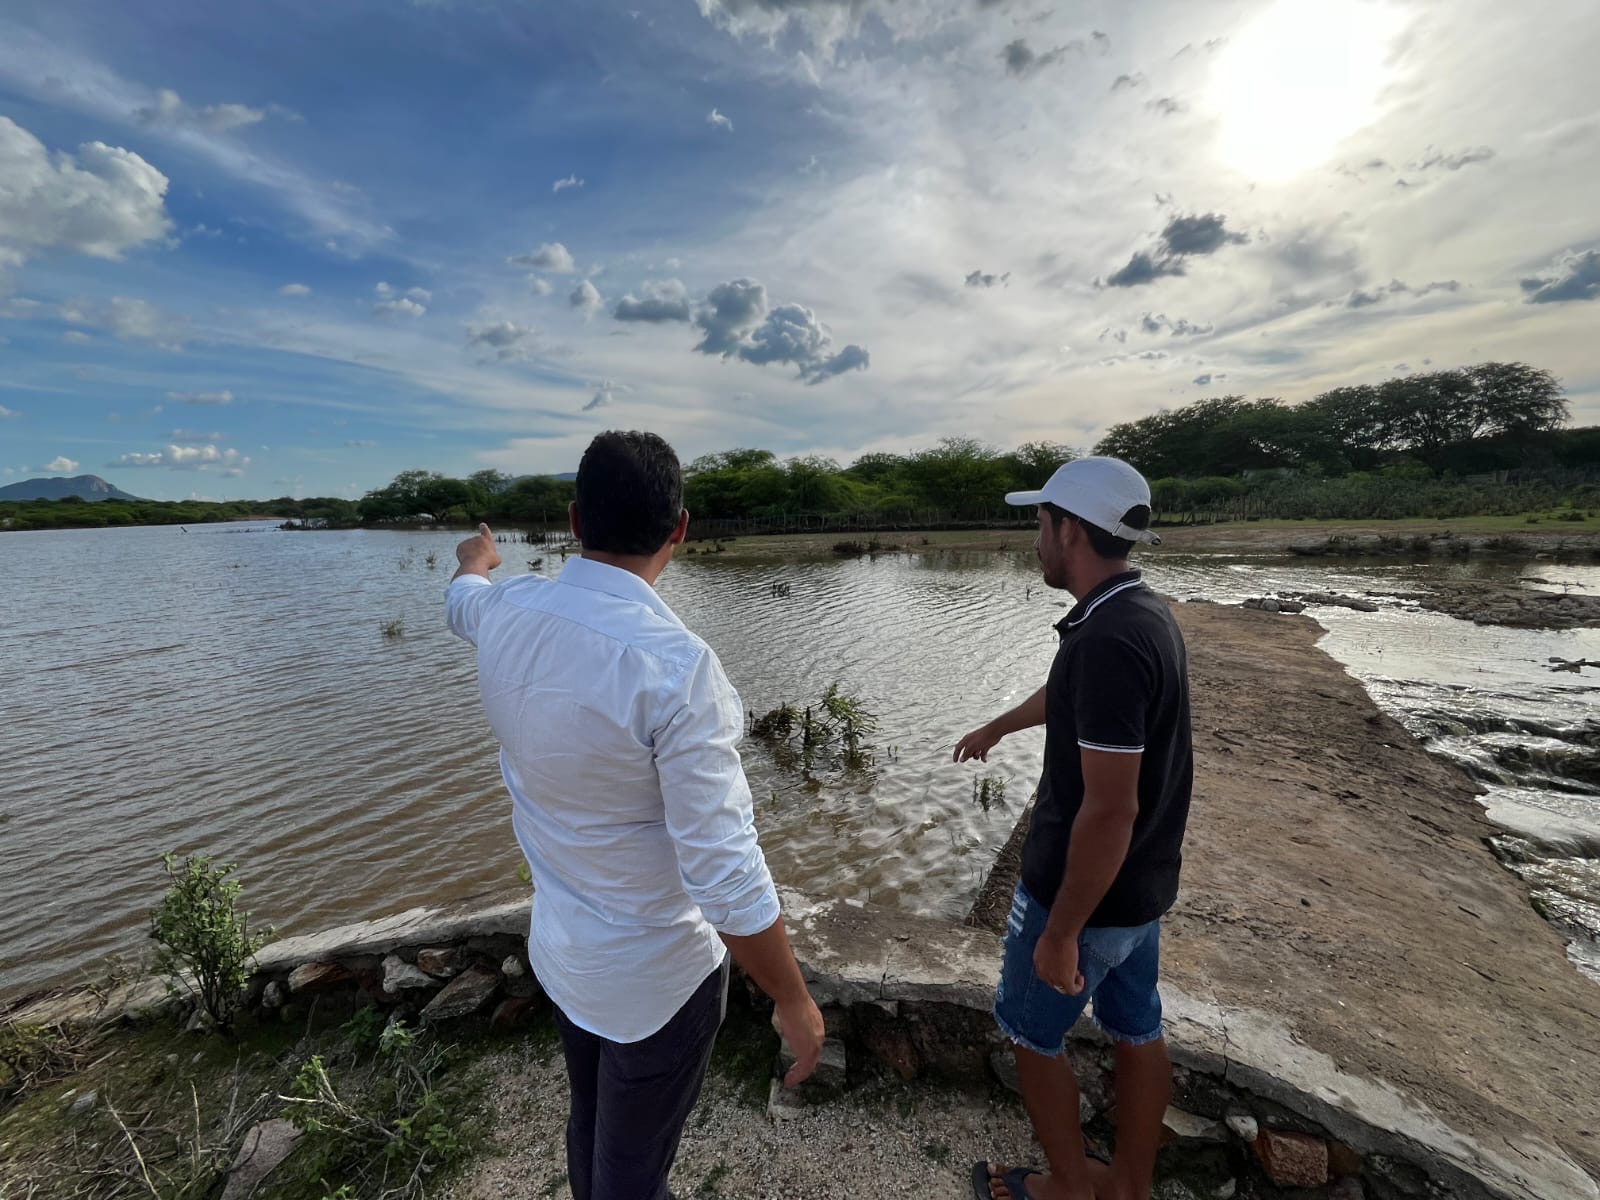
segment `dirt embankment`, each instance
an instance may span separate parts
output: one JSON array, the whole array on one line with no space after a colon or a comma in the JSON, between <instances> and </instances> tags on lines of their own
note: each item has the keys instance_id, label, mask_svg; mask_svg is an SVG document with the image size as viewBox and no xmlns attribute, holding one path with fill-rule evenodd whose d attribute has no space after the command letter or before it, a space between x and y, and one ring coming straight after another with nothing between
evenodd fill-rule
<instances>
[{"instance_id":1,"label":"dirt embankment","mask_svg":"<svg viewBox=\"0 0 1600 1200\"><path fill-rule=\"evenodd\" d=\"M1600 1167L1600 989L1568 963L1560 934L1533 912L1523 884L1496 862L1486 843L1495 832L1461 772L1424 752L1316 643L1321 630L1309 619L1190 602L1175 607L1189 647L1196 756L1196 783L1180 901L1164 927L1164 974L1191 995L1284 1017L1304 1044L1331 1055L1343 1070L1385 1080L1471 1133L1536 1134L1558 1145L1593 1174ZM975 918L1002 921L1016 868L1011 854L979 901Z\"/></svg>"}]
</instances>

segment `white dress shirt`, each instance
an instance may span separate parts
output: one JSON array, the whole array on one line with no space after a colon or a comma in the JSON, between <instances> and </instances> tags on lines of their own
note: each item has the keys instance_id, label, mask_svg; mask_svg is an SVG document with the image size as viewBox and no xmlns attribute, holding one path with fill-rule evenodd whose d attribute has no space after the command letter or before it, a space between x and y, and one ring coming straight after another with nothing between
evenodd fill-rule
<instances>
[{"instance_id":1,"label":"white dress shirt","mask_svg":"<svg viewBox=\"0 0 1600 1200\"><path fill-rule=\"evenodd\" d=\"M743 706L716 656L639 576L607 564L574 557L554 581L535 574L495 583L474 574L456 578L446 592L447 621L453 632L478 646L480 697L501 747L500 765L513 802L513 829L532 872L534 891L529 942L530 962L548 995L576 1025L614 1042L636 1042L659 1030L723 960L726 950L717 933L745 936L762 932L779 917L779 904L754 828L751 796L736 747L744 728Z\"/></svg>"}]
</instances>

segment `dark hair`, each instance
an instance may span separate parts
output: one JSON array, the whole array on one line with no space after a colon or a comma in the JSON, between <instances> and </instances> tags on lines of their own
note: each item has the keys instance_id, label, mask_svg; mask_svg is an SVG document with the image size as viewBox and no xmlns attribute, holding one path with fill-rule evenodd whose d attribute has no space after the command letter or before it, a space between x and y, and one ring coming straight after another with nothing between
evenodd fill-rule
<instances>
[{"instance_id":1,"label":"dark hair","mask_svg":"<svg viewBox=\"0 0 1600 1200\"><path fill-rule=\"evenodd\" d=\"M607 431L596 436L584 453L577 472L576 497L584 549L627 556L653 555L667 543L678 523L682 511L683 479L679 459L670 445L654 433L635 431Z\"/></svg>"},{"instance_id":2,"label":"dark hair","mask_svg":"<svg viewBox=\"0 0 1600 1200\"><path fill-rule=\"evenodd\" d=\"M1100 527L1085 520L1054 504L1047 502L1042 505L1050 514L1054 524L1058 527L1063 519L1071 519L1082 528L1094 552L1103 559L1114 560L1127 559L1135 544L1130 540L1116 537ZM1143 509L1145 522L1148 523L1149 510L1143 506L1138 506L1124 518L1124 523L1138 528L1138 512Z\"/></svg>"}]
</instances>

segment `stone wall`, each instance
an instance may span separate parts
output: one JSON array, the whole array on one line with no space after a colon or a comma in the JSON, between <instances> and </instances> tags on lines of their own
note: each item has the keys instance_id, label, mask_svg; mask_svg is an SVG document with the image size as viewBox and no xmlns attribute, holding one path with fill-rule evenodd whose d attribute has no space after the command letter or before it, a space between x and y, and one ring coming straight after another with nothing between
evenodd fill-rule
<instances>
[{"instance_id":1,"label":"stone wall","mask_svg":"<svg viewBox=\"0 0 1600 1200\"><path fill-rule=\"evenodd\" d=\"M1587 1197L1596 1194L1536 1161L1507 1167L1420 1106L1376 1081L1345 1076L1264 1013L1227 1012L1164 988L1177 1087L1166 1130L1184 1179L1168 1195L1315 1196L1407 1200L1417 1197ZM785 891L783 906L806 981L827 1019L831 1042L818 1083L791 1097L773 1085L772 1117L790 1118L842 1088L885 1073L962 1085L1016 1084L1010 1054L988 1014L999 961L999 938L989 930ZM260 1016L302 1021L312 1005L334 1015L370 1005L425 1025L470 1018L504 1028L546 1018L546 1006L526 959L528 891L520 889L436 909L415 909L379 920L277 942L264 949L245 999ZM39 1000L6 1015L29 1024L150 1017L173 1009L158 983L147 981L97 999L78 993ZM1091 1138L1107 1145L1114 1136L1113 1050L1087 1020L1075 1030L1069 1050L1084 1086L1083 1122ZM748 984L733 989L737 1003L764 1004Z\"/></svg>"}]
</instances>

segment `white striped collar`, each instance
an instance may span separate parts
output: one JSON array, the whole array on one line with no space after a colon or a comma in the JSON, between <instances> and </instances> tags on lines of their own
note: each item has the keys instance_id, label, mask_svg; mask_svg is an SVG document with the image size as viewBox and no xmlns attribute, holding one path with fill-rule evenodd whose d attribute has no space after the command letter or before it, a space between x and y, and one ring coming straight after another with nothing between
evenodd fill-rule
<instances>
[{"instance_id":1,"label":"white striped collar","mask_svg":"<svg viewBox=\"0 0 1600 1200\"><path fill-rule=\"evenodd\" d=\"M1061 627L1063 632L1079 627L1106 601L1119 594L1141 586L1143 581L1141 572L1133 571L1129 577L1113 577L1112 586L1096 595L1092 593L1087 602L1082 603L1069 614ZM1122 582L1113 582L1120 578Z\"/></svg>"}]
</instances>

